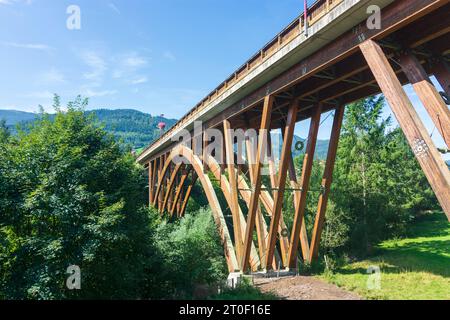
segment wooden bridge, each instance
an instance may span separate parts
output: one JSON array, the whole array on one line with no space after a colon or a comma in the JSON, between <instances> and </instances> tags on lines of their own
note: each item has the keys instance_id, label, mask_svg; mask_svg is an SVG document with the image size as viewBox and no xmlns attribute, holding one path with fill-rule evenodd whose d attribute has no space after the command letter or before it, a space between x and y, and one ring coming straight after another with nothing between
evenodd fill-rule
<instances>
[{"instance_id":1,"label":"wooden bridge","mask_svg":"<svg viewBox=\"0 0 450 320\"><path fill-rule=\"evenodd\" d=\"M280 265L294 270L300 261L310 262L317 258L345 105L370 95L383 93L418 160L446 215L450 218L450 175L449 170L402 87L406 83L411 84L450 149L450 113L447 105L450 95L450 80L448 59L450 40L450 5L448 0L320 0L284 29L278 35L184 116L179 122L144 151L136 160L148 168L150 204L175 217L182 218L195 183L200 183L205 193L221 236L230 272L274 269ZM312 236L307 235L304 216L315 147L322 114L333 110L334 117L328 153ZM291 153L295 124L306 119L311 119L301 177L297 177ZM294 194L295 210L292 230L287 229L283 217L283 201L287 183ZM283 144L278 165L273 161L270 131L280 129L283 135ZM244 138L245 148L238 147L234 134L237 129L258 132L257 139ZM216 190L221 192L232 217L225 217ZM262 171L268 168L270 173L270 188L263 185ZM439 92L428 78L433 74L444 88L444 92Z\"/></svg>"}]
</instances>

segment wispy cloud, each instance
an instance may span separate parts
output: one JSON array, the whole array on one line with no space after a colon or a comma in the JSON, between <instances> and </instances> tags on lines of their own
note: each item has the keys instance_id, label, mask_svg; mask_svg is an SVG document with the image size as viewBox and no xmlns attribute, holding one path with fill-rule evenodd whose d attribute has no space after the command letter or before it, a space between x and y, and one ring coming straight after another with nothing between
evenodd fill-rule
<instances>
[{"instance_id":1,"label":"wispy cloud","mask_svg":"<svg viewBox=\"0 0 450 320\"><path fill-rule=\"evenodd\" d=\"M144 76L137 78L131 81L131 83L135 85L140 84L142 84L148 82L148 78Z\"/></svg>"},{"instance_id":2,"label":"wispy cloud","mask_svg":"<svg viewBox=\"0 0 450 320\"><path fill-rule=\"evenodd\" d=\"M108 6L109 8L118 14L121 14L121 12L117 6L113 3L109 3Z\"/></svg>"},{"instance_id":3,"label":"wispy cloud","mask_svg":"<svg viewBox=\"0 0 450 320\"><path fill-rule=\"evenodd\" d=\"M47 84L58 84L63 83L66 81L64 76L62 72L61 72L55 68L51 68L51 69L45 72L39 77L38 81Z\"/></svg>"},{"instance_id":4,"label":"wispy cloud","mask_svg":"<svg viewBox=\"0 0 450 320\"><path fill-rule=\"evenodd\" d=\"M16 3L24 3L28 5L32 4L33 2L33 0L0 0L0 5L10 5Z\"/></svg>"},{"instance_id":5,"label":"wispy cloud","mask_svg":"<svg viewBox=\"0 0 450 320\"><path fill-rule=\"evenodd\" d=\"M37 50L48 51L53 49L53 48L45 44L35 43L27 43L7 42L0 42L1 45L6 47L15 48L29 49L33 50ZM0 1L4 1L5 0L0 0Z\"/></svg>"},{"instance_id":6,"label":"wispy cloud","mask_svg":"<svg viewBox=\"0 0 450 320\"><path fill-rule=\"evenodd\" d=\"M46 91L38 91L32 92L28 94L25 95L26 97L31 98L38 99L42 99L46 100L49 99L53 99L54 95L54 94L49 91L45 90Z\"/></svg>"},{"instance_id":7,"label":"wispy cloud","mask_svg":"<svg viewBox=\"0 0 450 320\"><path fill-rule=\"evenodd\" d=\"M102 81L104 75L108 68L106 61L102 58L100 54L94 51L86 51L82 53L81 57L83 61L91 70L83 74L84 78L98 83Z\"/></svg>"},{"instance_id":8,"label":"wispy cloud","mask_svg":"<svg viewBox=\"0 0 450 320\"><path fill-rule=\"evenodd\" d=\"M123 59L123 65L130 68L138 68L147 65L148 61L143 57L140 56L136 53L131 53Z\"/></svg>"},{"instance_id":9,"label":"wispy cloud","mask_svg":"<svg viewBox=\"0 0 450 320\"><path fill-rule=\"evenodd\" d=\"M125 54L121 55L114 59L115 61L116 67L113 73L113 78L119 79L120 78L131 78L136 76L135 73L148 65L148 58L142 56L136 52L132 52Z\"/></svg>"},{"instance_id":10,"label":"wispy cloud","mask_svg":"<svg viewBox=\"0 0 450 320\"><path fill-rule=\"evenodd\" d=\"M115 90L106 90L98 91L90 89L86 89L83 93L82 95L88 97L101 97L113 95L117 93L117 91Z\"/></svg>"},{"instance_id":11,"label":"wispy cloud","mask_svg":"<svg viewBox=\"0 0 450 320\"><path fill-rule=\"evenodd\" d=\"M176 56L170 51L165 51L163 55L164 58L171 61L176 61Z\"/></svg>"}]
</instances>

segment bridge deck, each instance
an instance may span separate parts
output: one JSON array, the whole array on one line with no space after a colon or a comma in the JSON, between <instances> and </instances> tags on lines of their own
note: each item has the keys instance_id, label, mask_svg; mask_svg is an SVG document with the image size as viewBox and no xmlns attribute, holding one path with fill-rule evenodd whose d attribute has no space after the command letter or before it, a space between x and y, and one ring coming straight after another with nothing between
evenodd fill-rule
<instances>
[{"instance_id":1,"label":"bridge deck","mask_svg":"<svg viewBox=\"0 0 450 320\"><path fill-rule=\"evenodd\" d=\"M308 36L304 31L304 18L302 14L285 28L256 54L239 68L229 77L186 114L170 129L146 149L139 157L138 161L142 162L170 145L171 139L183 129L192 130L194 121L207 121L234 104L250 93L290 68L309 55L317 51L368 17L367 8L371 3L376 3L379 7L384 7L395 0L381 0L377 1L363 0L318 0L308 10Z\"/></svg>"}]
</instances>

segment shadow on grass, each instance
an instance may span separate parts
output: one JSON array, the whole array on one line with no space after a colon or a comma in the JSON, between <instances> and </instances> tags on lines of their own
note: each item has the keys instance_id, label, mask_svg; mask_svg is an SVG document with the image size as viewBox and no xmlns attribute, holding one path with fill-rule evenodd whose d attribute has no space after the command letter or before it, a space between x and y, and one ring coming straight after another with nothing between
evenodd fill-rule
<instances>
[{"instance_id":1,"label":"shadow on grass","mask_svg":"<svg viewBox=\"0 0 450 320\"><path fill-rule=\"evenodd\" d=\"M439 212L419 218L417 222L410 228L409 239L395 240L390 240L381 244L376 251L374 256L368 259L375 264L379 263L383 273L421 272L425 272L448 278L450 277L450 253L449 224L443 213ZM362 268L354 269L340 268L336 271L343 274L350 274L358 272L366 274L366 270Z\"/></svg>"},{"instance_id":2,"label":"shadow on grass","mask_svg":"<svg viewBox=\"0 0 450 320\"><path fill-rule=\"evenodd\" d=\"M445 277L450 277L450 255L449 257L450 240L431 240L433 241L412 242L402 246L396 246L389 248L382 249L383 255L379 259L390 265L396 266L401 271L413 271L426 272Z\"/></svg>"}]
</instances>

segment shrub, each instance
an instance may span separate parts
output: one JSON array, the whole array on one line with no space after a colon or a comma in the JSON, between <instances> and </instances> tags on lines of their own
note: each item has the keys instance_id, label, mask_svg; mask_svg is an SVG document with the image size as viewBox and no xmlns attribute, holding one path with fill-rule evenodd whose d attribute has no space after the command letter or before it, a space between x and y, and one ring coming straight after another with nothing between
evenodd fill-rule
<instances>
[{"instance_id":1,"label":"shrub","mask_svg":"<svg viewBox=\"0 0 450 320\"><path fill-rule=\"evenodd\" d=\"M67 112L62 113L57 96L55 102L56 116L51 119L45 114L26 131L0 145L0 296L11 299L120 298L137 298L141 296L141 288L146 280L145 271L153 268L152 258L156 252L151 244L152 232L149 217L141 207L145 201L143 196L144 182L142 173L131 155L123 153L113 137L94 125L92 119L84 115L83 110L88 102L80 98L69 104ZM82 290L70 291L65 287L67 267L75 264L81 268Z\"/></svg>"},{"instance_id":2,"label":"shrub","mask_svg":"<svg viewBox=\"0 0 450 320\"><path fill-rule=\"evenodd\" d=\"M161 224L158 229L157 244L159 251L164 254L161 278L165 284L166 292L170 294L172 298L189 298L193 297L196 286L203 285L216 286L227 277L227 269L225 260L223 256L223 249L210 209L200 209L199 211L189 213L181 220L175 223L170 224L166 222Z\"/></svg>"}]
</instances>

